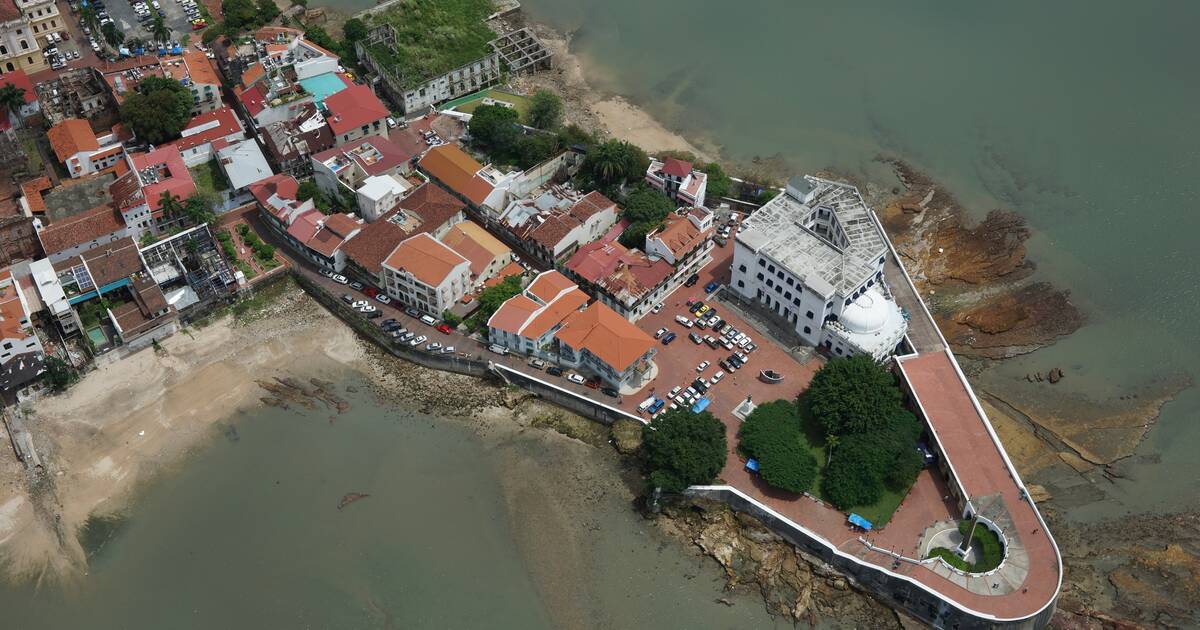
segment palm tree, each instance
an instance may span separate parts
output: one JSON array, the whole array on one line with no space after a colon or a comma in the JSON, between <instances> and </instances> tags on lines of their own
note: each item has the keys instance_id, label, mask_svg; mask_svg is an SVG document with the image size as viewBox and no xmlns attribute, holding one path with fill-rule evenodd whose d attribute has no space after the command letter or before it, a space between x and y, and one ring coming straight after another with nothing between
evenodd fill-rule
<instances>
[{"instance_id":1,"label":"palm tree","mask_svg":"<svg viewBox=\"0 0 1200 630\"><path fill-rule=\"evenodd\" d=\"M156 15L152 24L151 33L157 42L165 42L169 41L172 31L172 30L165 22L161 15Z\"/></svg>"},{"instance_id":2,"label":"palm tree","mask_svg":"<svg viewBox=\"0 0 1200 630\"><path fill-rule=\"evenodd\" d=\"M163 216L173 219L183 216L184 211L184 207L178 196L168 191L164 191L160 198L160 206L163 212Z\"/></svg>"},{"instance_id":3,"label":"palm tree","mask_svg":"<svg viewBox=\"0 0 1200 630\"><path fill-rule=\"evenodd\" d=\"M89 6L80 9L80 18L81 24L90 28L91 30L96 31L100 30L100 22L95 9Z\"/></svg>"},{"instance_id":4,"label":"palm tree","mask_svg":"<svg viewBox=\"0 0 1200 630\"><path fill-rule=\"evenodd\" d=\"M14 85L8 84L0 88L0 106L9 111L18 112L25 104L25 89Z\"/></svg>"},{"instance_id":5,"label":"palm tree","mask_svg":"<svg viewBox=\"0 0 1200 630\"><path fill-rule=\"evenodd\" d=\"M124 34L117 28L113 22L103 24L101 30L105 41L115 48L120 46L124 40Z\"/></svg>"},{"instance_id":6,"label":"palm tree","mask_svg":"<svg viewBox=\"0 0 1200 630\"><path fill-rule=\"evenodd\" d=\"M827 458L827 468L831 463L833 450L838 444L840 440L839 436L832 434L827 434L825 437L825 442L828 455Z\"/></svg>"}]
</instances>

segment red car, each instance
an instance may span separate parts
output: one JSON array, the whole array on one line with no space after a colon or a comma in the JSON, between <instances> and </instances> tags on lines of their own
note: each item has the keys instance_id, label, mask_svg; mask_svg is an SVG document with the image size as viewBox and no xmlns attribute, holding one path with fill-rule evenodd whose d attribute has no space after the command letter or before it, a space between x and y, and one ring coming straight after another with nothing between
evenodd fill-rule
<instances>
[{"instance_id":1,"label":"red car","mask_svg":"<svg viewBox=\"0 0 1200 630\"><path fill-rule=\"evenodd\" d=\"M437 325L436 329L440 332L445 334L449 334L453 331L450 326L444 323Z\"/></svg>"},{"instance_id":2,"label":"red car","mask_svg":"<svg viewBox=\"0 0 1200 630\"><path fill-rule=\"evenodd\" d=\"M600 387L600 381L594 378L586 381L585 384L588 388L597 389Z\"/></svg>"},{"instance_id":3,"label":"red car","mask_svg":"<svg viewBox=\"0 0 1200 630\"><path fill-rule=\"evenodd\" d=\"M373 287L366 287L361 291L369 297L374 298L379 294L378 290Z\"/></svg>"}]
</instances>

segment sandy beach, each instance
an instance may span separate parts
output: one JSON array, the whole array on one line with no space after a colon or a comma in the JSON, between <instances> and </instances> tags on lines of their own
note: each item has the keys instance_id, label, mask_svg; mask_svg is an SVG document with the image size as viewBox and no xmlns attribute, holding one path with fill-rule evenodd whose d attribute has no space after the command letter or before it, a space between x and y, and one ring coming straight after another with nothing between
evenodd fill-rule
<instances>
[{"instance_id":1,"label":"sandy beach","mask_svg":"<svg viewBox=\"0 0 1200 630\"><path fill-rule=\"evenodd\" d=\"M91 373L62 395L46 397L30 407L29 426L48 469L44 480L34 484L13 458L3 458L0 467L0 551L6 573L36 578L77 575L87 567L75 534L91 514L121 511L140 483L180 462L190 450L219 434L218 426L239 411L259 405L263 393L254 379L343 365L350 368L361 363L363 354L353 332L293 287L261 310L238 318L227 316L201 328L191 328L164 340L161 353L148 349Z\"/></svg>"}]
</instances>

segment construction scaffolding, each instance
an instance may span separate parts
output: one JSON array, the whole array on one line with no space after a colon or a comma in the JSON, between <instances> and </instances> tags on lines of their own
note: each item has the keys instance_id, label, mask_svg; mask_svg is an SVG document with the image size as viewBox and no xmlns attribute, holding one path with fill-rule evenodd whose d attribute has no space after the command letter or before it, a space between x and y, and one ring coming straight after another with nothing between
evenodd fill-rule
<instances>
[{"instance_id":1,"label":"construction scaffolding","mask_svg":"<svg viewBox=\"0 0 1200 630\"><path fill-rule=\"evenodd\" d=\"M144 265L150 271L152 278L165 290L185 284L196 294L189 303L176 306L182 310L194 304L204 304L224 297L237 289L236 278L228 263L221 254L207 225L200 225L148 246L140 250Z\"/></svg>"},{"instance_id":2,"label":"construction scaffolding","mask_svg":"<svg viewBox=\"0 0 1200 630\"><path fill-rule=\"evenodd\" d=\"M553 56L549 49L537 38L529 27L525 27L518 30L507 33L490 42L491 47L499 54L501 60L512 74L519 74L553 68Z\"/></svg>"}]
</instances>

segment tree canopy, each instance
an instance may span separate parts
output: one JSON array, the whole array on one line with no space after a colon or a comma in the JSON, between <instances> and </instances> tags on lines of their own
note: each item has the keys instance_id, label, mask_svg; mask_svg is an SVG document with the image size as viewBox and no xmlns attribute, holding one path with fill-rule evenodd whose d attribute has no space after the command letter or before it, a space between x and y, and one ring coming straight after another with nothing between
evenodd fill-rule
<instances>
[{"instance_id":1,"label":"tree canopy","mask_svg":"<svg viewBox=\"0 0 1200 630\"><path fill-rule=\"evenodd\" d=\"M178 80L156 77L148 77L142 81L137 90L127 95L120 108L121 118L133 131L139 139L152 144L160 144L176 137L189 120L193 102L192 94Z\"/></svg>"},{"instance_id":2,"label":"tree canopy","mask_svg":"<svg viewBox=\"0 0 1200 630\"><path fill-rule=\"evenodd\" d=\"M649 165L649 158L642 149L628 142L617 140L609 140L590 147L584 161L582 169L598 188L610 185L619 185L627 181L641 179Z\"/></svg>"},{"instance_id":3,"label":"tree canopy","mask_svg":"<svg viewBox=\"0 0 1200 630\"><path fill-rule=\"evenodd\" d=\"M545 89L540 89L534 93L531 99L531 104L527 116L529 125L540 129L549 130L557 128L561 123L563 112L563 104L561 98L553 92Z\"/></svg>"},{"instance_id":4,"label":"tree canopy","mask_svg":"<svg viewBox=\"0 0 1200 630\"><path fill-rule=\"evenodd\" d=\"M715 162L704 164L700 169L707 174L706 196L717 197L728 197L732 186L732 181L719 164Z\"/></svg>"},{"instance_id":5,"label":"tree canopy","mask_svg":"<svg viewBox=\"0 0 1200 630\"><path fill-rule=\"evenodd\" d=\"M499 283L483 290L479 295L479 312L484 314L484 318L488 318L507 300L521 292L522 288L522 280L520 275L510 275Z\"/></svg>"},{"instance_id":6,"label":"tree canopy","mask_svg":"<svg viewBox=\"0 0 1200 630\"><path fill-rule=\"evenodd\" d=\"M795 404L788 400L776 400L758 406L744 421L739 431L739 449L744 455L757 459L761 477L771 486L796 493L805 492L811 488L818 472L818 463L801 429Z\"/></svg>"},{"instance_id":7,"label":"tree canopy","mask_svg":"<svg viewBox=\"0 0 1200 630\"><path fill-rule=\"evenodd\" d=\"M521 133L517 126L519 114L513 109L498 105L481 105L475 109L468 126L473 142L486 151L500 151L513 149Z\"/></svg>"},{"instance_id":8,"label":"tree canopy","mask_svg":"<svg viewBox=\"0 0 1200 630\"><path fill-rule=\"evenodd\" d=\"M892 373L869 356L859 355L855 357L830 359L814 376L805 397L814 415L826 433L841 435L869 431L880 427L894 410L900 405L902 394Z\"/></svg>"},{"instance_id":9,"label":"tree canopy","mask_svg":"<svg viewBox=\"0 0 1200 630\"><path fill-rule=\"evenodd\" d=\"M365 39L368 35L368 28L362 20L357 18L351 18L344 23L343 28L343 35L346 41L351 44L360 40Z\"/></svg>"},{"instance_id":10,"label":"tree canopy","mask_svg":"<svg viewBox=\"0 0 1200 630\"><path fill-rule=\"evenodd\" d=\"M661 226L666 217L675 209L674 203L659 191L651 188L643 183L639 183L626 197L622 205L622 218L629 220L630 224L618 239L621 244L630 248L644 248L645 235Z\"/></svg>"},{"instance_id":11,"label":"tree canopy","mask_svg":"<svg viewBox=\"0 0 1200 630\"><path fill-rule=\"evenodd\" d=\"M11 84L7 84L0 88L0 107L10 111L16 111L25 105L25 89Z\"/></svg>"},{"instance_id":12,"label":"tree canopy","mask_svg":"<svg viewBox=\"0 0 1200 630\"><path fill-rule=\"evenodd\" d=\"M667 492L679 492L691 485L710 483L722 469L727 455L727 446L724 425L708 412L694 414L684 408L665 412L650 425L643 427L642 450L651 485Z\"/></svg>"}]
</instances>

